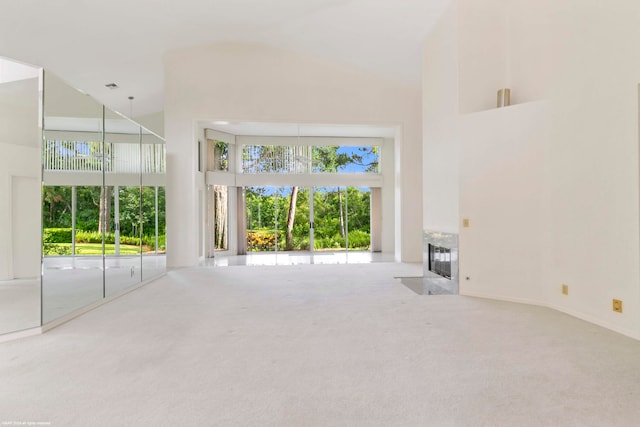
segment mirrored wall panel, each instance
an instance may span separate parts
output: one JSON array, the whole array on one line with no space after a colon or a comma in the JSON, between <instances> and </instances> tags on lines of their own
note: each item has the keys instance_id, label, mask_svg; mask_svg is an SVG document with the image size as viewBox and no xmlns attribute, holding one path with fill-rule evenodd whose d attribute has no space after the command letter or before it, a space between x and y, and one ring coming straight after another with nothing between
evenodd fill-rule
<instances>
[{"instance_id":1,"label":"mirrored wall panel","mask_svg":"<svg viewBox=\"0 0 640 427\"><path fill-rule=\"evenodd\" d=\"M165 140L144 128L141 128L141 142L140 149L141 169L141 184L140 201L141 211L139 232L141 240L142 280L146 280L163 273L166 269L166 231L165 208L166 165L165 158Z\"/></svg>"},{"instance_id":2,"label":"mirrored wall panel","mask_svg":"<svg viewBox=\"0 0 640 427\"><path fill-rule=\"evenodd\" d=\"M162 231L157 232L157 240L164 242L164 192L159 190L156 203L155 187L164 189L164 167L161 173L162 177L152 182L152 191L143 187L143 179L149 158L144 142L151 136L158 156L151 161L164 164L164 141L124 116L105 107L90 97L74 89L52 74L44 72L44 104L42 206L43 243L42 310L44 324L125 291L147 279L164 272L164 246L155 246L155 223L162 224ZM143 259L147 252L153 252L155 261L148 266L149 272L144 272Z\"/></svg>"},{"instance_id":3,"label":"mirrored wall panel","mask_svg":"<svg viewBox=\"0 0 640 427\"><path fill-rule=\"evenodd\" d=\"M92 98L74 89L53 74L45 72L44 78L43 141L42 153L43 165L42 235L43 239L43 322L46 323L102 299L104 295L103 286L103 270L102 239L100 234L103 187L104 154L103 135L103 106Z\"/></svg>"},{"instance_id":4,"label":"mirrored wall panel","mask_svg":"<svg viewBox=\"0 0 640 427\"><path fill-rule=\"evenodd\" d=\"M39 120L40 104L41 70L8 60L0 58L0 200L0 294L0 334L37 327L41 324L40 301L40 128Z\"/></svg>"},{"instance_id":5,"label":"mirrored wall panel","mask_svg":"<svg viewBox=\"0 0 640 427\"><path fill-rule=\"evenodd\" d=\"M104 129L105 165L103 196L103 221L99 231L104 238L105 272L105 292L108 297L142 281L141 262L140 219L141 211L140 198L141 186L140 163L140 126L109 109L105 109Z\"/></svg>"},{"instance_id":6,"label":"mirrored wall panel","mask_svg":"<svg viewBox=\"0 0 640 427\"><path fill-rule=\"evenodd\" d=\"M89 96L75 89L51 73L0 57L0 198L4 201L0 205L0 335L39 327L123 292L165 271L165 145L163 139L120 114L110 110Z\"/></svg>"}]
</instances>

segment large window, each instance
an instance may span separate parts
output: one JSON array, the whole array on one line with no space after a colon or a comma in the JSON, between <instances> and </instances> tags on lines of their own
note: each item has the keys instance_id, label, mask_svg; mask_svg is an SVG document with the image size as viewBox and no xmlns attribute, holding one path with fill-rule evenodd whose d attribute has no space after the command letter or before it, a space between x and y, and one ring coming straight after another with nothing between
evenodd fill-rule
<instances>
[{"instance_id":1,"label":"large window","mask_svg":"<svg viewBox=\"0 0 640 427\"><path fill-rule=\"evenodd\" d=\"M351 250L370 250L370 190L366 188L344 187L316 187L310 188L294 186L290 187L245 187L246 201L247 246L248 252L313 250L320 251ZM312 249L310 241L314 242Z\"/></svg>"},{"instance_id":2,"label":"large window","mask_svg":"<svg viewBox=\"0 0 640 427\"><path fill-rule=\"evenodd\" d=\"M242 173L306 173L309 171L310 153L310 147L301 146L261 145L244 145L242 151Z\"/></svg>"},{"instance_id":3,"label":"large window","mask_svg":"<svg viewBox=\"0 0 640 427\"><path fill-rule=\"evenodd\" d=\"M317 173L378 173L379 157L379 146L315 146L312 151L313 161L313 165L312 172Z\"/></svg>"},{"instance_id":4,"label":"large window","mask_svg":"<svg viewBox=\"0 0 640 427\"><path fill-rule=\"evenodd\" d=\"M313 173L379 173L379 146L296 146L274 145L244 145L242 149L242 173L288 173L292 174Z\"/></svg>"},{"instance_id":5,"label":"large window","mask_svg":"<svg viewBox=\"0 0 640 427\"><path fill-rule=\"evenodd\" d=\"M216 251L244 253L294 251L354 251L371 250L372 217L379 218L379 212L372 216L372 188L379 188L382 184L380 156L383 140L379 138L246 136L232 138L227 134L212 131L207 134L207 209L205 249L207 256L214 256ZM243 241L235 237L243 234L247 238Z\"/></svg>"}]
</instances>

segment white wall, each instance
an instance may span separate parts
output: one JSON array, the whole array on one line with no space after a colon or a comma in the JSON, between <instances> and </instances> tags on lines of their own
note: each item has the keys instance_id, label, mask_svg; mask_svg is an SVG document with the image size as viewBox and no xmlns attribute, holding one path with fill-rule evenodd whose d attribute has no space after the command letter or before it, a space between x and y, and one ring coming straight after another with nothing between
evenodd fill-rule
<instances>
[{"instance_id":1,"label":"white wall","mask_svg":"<svg viewBox=\"0 0 640 427\"><path fill-rule=\"evenodd\" d=\"M457 17L457 22L460 29L457 33L458 47L458 67L460 112L465 113L480 111L496 107L497 99L497 89L508 87L509 79L509 68L507 58L509 45L508 16L505 12L510 0L484 0L480 1L458 0Z\"/></svg>"},{"instance_id":2,"label":"white wall","mask_svg":"<svg viewBox=\"0 0 640 427\"><path fill-rule=\"evenodd\" d=\"M449 24L449 33L429 36L426 44L457 36L459 98L461 103L456 124L461 136L460 205L461 215L471 214L471 228L461 230L461 265L471 277L470 283L461 282L461 292L535 302L558 309L640 339L640 257L638 137L638 83L640 79L640 3L632 0L615 0L608 2L525 0L483 2L481 7L473 0L458 0L454 10L461 23L456 30ZM464 115L495 104L495 92L506 78L515 102L542 100L546 102L476 114ZM488 275L487 267L497 264L495 251L486 251L483 241L492 247L516 245L516 250L504 258L511 266L490 272L494 279L473 274ZM425 111L425 125L434 120L447 129L457 118L444 110ZM452 69L450 54L432 52L424 59ZM623 299L624 311L621 315L611 310L611 298ZM432 91L432 105L448 102L444 95ZM561 283L569 284L569 296L561 295ZM427 68L424 77L436 85ZM541 239L535 237L535 230L546 232ZM525 249L517 243L521 240L531 245ZM426 193L425 207L433 199ZM547 136L539 132L548 124ZM486 45L498 43L487 52ZM535 272L541 262L540 275ZM539 213L534 208L542 203ZM522 280L515 280L520 271Z\"/></svg>"},{"instance_id":3,"label":"white wall","mask_svg":"<svg viewBox=\"0 0 640 427\"><path fill-rule=\"evenodd\" d=\"M397 208L402 210L397 220L402 240L398 251L404 261L418 261L422 260L421 237L422 202L420 95L419 89L400 86L355 70L344 68L281 50L260 46L228 44L169 51L165 58L165 132L167 143L168 180L167 184L168 264L172 267L193 265L197 259L198 247L197 216L197 189L200 179L196 171L197 121L210 119L262 122L396 125L402 128L401 139L395 142L400 145L402 155L399 161L403 184Z\"/></svg>"},{"instance_id":4,"label":"white wall","mask_svg":"<svg viewBox=\"0 0 640 427\"><path fill-rule=\"evenodd\" d=\"M423 55L423 182L424 194L423 205L423 229L452 233L458 233L459 217L459 202L458 163L459 141L457 124L459 107L457 34L457 20L455 4L445 13L424 44Z\"/></svg>"},{"instance_id":5,"label":"white wall","mask_svg":"<svg viewBox=\"0 0 640 427\"><path fill-rule=\"evenodd\" d=\"M546 299L546 249L548 245L548 219L545 210L548 206L547 175L545 168L547 136L547 104L542 102L522 104L508 108L491 110L462 116L459 122L461 144L460 155L460 216L469 220L470 227L461 227L459 238L460 256L460 294L484 296L534 303L544 303Z\"/></svg>"},{"instance_id":6,"label":"white wall","mask_svg":"<svg viewBox=\"0 0 640 427\"><path fill-rule=\"evenodd\" d=\"M38 78L14 81L0 84L0 142L5 143L33 147L39 147L40 138L38 132Z\"/></svg>"},{"instance_id":7,"label":"white wall","mask_svg":"<svg viewBox=\"0 0 640 427\"><path fill-rule=\"evenodd\" d=\"M33 239L32 229L19 229L26 223L12 224L19 214L13 205L14 201L19 202L20 207L27 210L26 215L36 211L39 220L40 205L39 192L36 187L36 197L22 197L14 192L31 179L40 180L40 160L38 118L38 78L0 84L0 200L4 201L0 206L0 280L9 280L15 278L15 272L24 277L35 277L39 275L40 244L39 239ZM23 234L25 239L14 246L14 236ZM32 253L30 259L17 259L16 249L20 255ZM40 222L29 225L39 232Z\"/></svg>"},{"instance_id":8,"label":"white wall","mask_svg":"<svg viewBox=\"0 0 640 427\"><path fill-rule=\"evenodd\" d=\"M39 248L41 243L41 208L41 180L34 176L13 176L11 181L11 220L12 240L11 238L13 260L12 269L12 278L38 278L40 274L41 261Z\"/></svg>"}]
</instances>

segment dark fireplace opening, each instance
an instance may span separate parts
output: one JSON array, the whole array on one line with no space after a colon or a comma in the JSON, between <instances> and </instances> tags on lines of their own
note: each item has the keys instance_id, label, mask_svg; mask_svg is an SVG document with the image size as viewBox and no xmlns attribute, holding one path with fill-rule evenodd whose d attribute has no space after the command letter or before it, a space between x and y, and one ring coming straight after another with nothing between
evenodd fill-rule
<instances>
[{"instance_id":1,"label":"dark fireplace opening","mask_svg":"<svg viewBox=\"0 0 640 427\"><path fill-rule=\"evenodd\" d=\"M451 279L451 249L433 245L429 243L428 247L429 251L429 262L428 269L432 272L448 279Z\"/></svg>"}]
</instances>

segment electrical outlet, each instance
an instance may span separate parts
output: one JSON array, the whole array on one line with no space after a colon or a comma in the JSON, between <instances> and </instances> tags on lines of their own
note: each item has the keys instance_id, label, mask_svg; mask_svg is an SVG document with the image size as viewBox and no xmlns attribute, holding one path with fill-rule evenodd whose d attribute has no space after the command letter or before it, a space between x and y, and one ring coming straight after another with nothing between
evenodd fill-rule
<instances>
[{"instance_id":1,"label":"electrical outlet","mask_svg":"<svg viewBox=\"0 0 640 427\"><path fill-rule=\"evenodd\" d=\"M564 295L568 295L569 291L568 285L566 284L562 284L562 294Z\"/></svg>"},{"instance_id":2,"label":"electrical outlet","mask_svg":"<svg viewBox=\"0 0 640 427\"><path fill-rule=\"evenodd\" d=\"M614 312L622 313L623 309L621 300L613 299L612 302L612 308Z\"/></svg>"}]
</instances>

